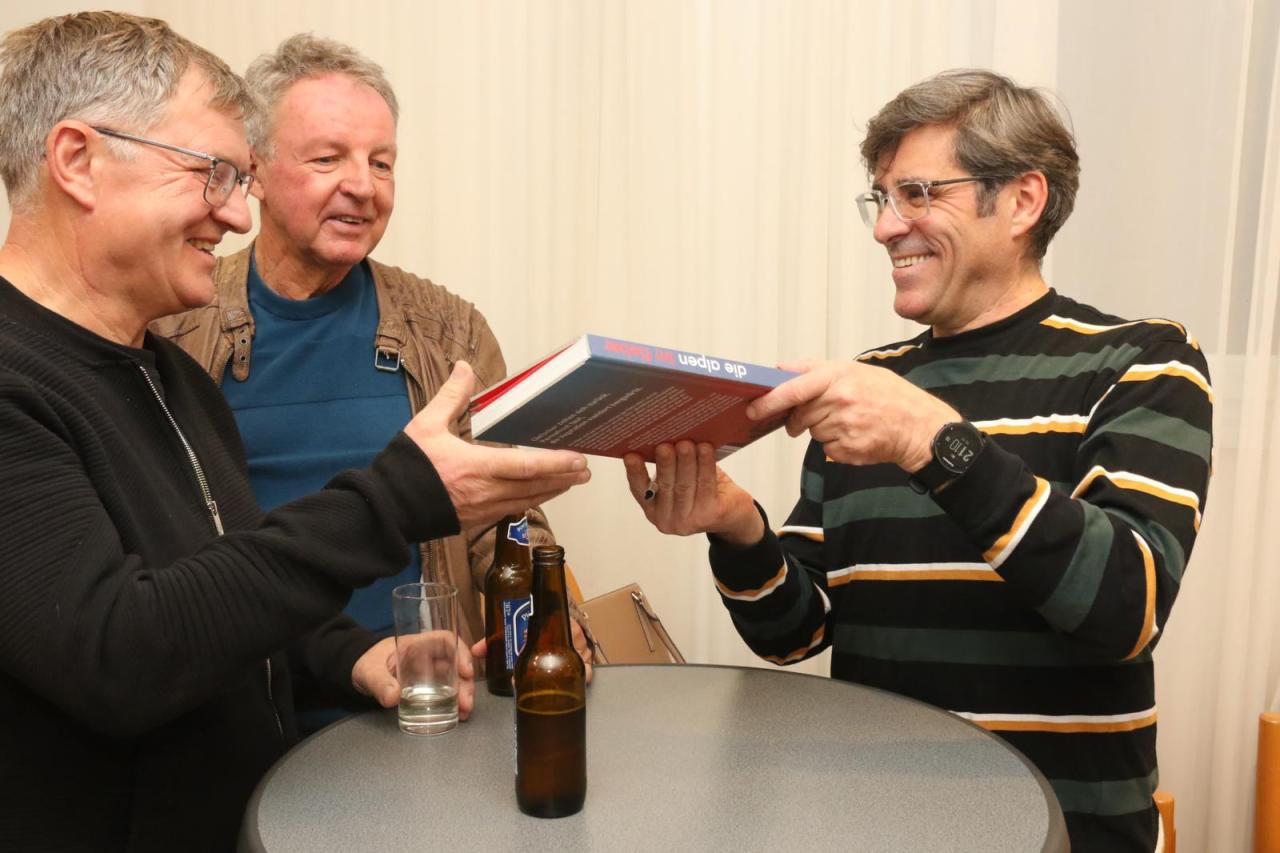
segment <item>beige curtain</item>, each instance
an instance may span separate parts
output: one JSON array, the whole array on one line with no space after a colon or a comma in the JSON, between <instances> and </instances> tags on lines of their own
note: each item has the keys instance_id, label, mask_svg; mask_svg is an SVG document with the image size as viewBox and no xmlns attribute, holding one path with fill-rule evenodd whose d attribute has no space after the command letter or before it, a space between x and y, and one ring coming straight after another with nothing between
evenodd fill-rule
<instances>
[{"instance_id":1,"label":"beige curtain","mask_svg":"<svg viewBox=\"0 0 1280 853\"><path fill-rule=\"evenodd\" d=\"M282 38L303 29L348 41L385 65L402 101L397 212L377 256L433 278L479 304L495 328L514 369L586 330L765 363L793 357L841 357L915 331L891 313L887 262L860 221L851 199L866 186L856 149L867 117L902 87L948 66L986 66L1060 93L1073 118L1085 169L1077 211L1049 254L1046 277L1062 291L1118 314L1179 318L1198 334L1211 362L1217 401L1216 475L1203 528L1173 619L1158 650L1162 784L1178 798L1179 834L1185 850L1246 850L1249 841L1255 720L1280 681L1276 608L1280 591L1266 530L1280 515L1277 410L1277 291L1280 287L1280 114L1276 0L1014 2L1010 0L577 0L408 0L404 2L135 0L118 7L162 17L239 68ZM593 483L555 502L548 511L588 596L637 579L646 589L691 661L755 665L733 631L710 584L702 538L668 539L651 532L625 493L620 464L598 459ZM776 434L730 459L725 467L781 521L795 497L803 443ZM0 12L3 29L75 7L49 2L6 5ZM825 673L825 658L799 668Z\"/></svg>"}]
</instances>

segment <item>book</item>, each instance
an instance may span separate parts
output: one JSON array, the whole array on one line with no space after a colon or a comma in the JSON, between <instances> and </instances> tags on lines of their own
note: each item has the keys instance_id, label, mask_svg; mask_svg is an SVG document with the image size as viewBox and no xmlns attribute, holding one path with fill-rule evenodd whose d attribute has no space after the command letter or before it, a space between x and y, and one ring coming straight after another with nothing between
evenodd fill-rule
<instances>
[{"instance_id":1,"label":"book","mask_svg":"<svg viewBox=\"0 0 1280 853\"><path fill-rule=\"evenodd\" d=\"M656 445L686 439L714 444L718 460L781 426L786 414L766 422L752 422L745 414L746 405L796 374L775 368L681 350L586 334L504 381L472 397L471 424L475 439L535 447L569 449L589 454L617 457L635 451L651 462Z\"/></svg>"}]
</instances>

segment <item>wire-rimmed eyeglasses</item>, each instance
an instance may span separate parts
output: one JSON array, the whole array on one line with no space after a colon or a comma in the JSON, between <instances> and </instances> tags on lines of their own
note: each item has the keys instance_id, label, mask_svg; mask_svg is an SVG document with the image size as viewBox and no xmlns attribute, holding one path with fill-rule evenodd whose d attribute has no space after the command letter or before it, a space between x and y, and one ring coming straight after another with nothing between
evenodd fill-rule
<instances>
[{"instance_id":1,"label":"wire-rimmed eyeglasses","mask_svg":"<svg viewBox=\"0 0 1280 853\"><path fill-rule=\"evenodd\" d=\"M242 174L234 164L215 156L202 152L102 127L93 127L94 130L103 135L157 147L208 161L210 165L203 193L204 200L211 206L217 208L226 203L237 184L247 196L254 178L253 174Z\"/></svg>"},{"instance_id":2,"label":"wire-rimmed eyeglasses","mask_svg":"<svg viewBox=\"0 0 1280 853\"><path fill-rule=\"evenodd\" d=\"M887 191L872 189L856 198L861 216L866 226L874 228L887 203L900 221L909 222L927 217L930 210L930 191L933 187L995 179L990 176L967 176L958 178L924 181L909 181L898 184Z\"/></svg>"}]
</instances>

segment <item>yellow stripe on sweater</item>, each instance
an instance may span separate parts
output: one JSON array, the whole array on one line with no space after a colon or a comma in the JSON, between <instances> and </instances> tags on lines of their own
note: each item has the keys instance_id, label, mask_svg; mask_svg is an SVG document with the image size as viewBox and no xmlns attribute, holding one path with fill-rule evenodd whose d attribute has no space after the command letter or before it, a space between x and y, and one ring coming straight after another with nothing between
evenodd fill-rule
<instances>
[{"instance_id":1,"label":"yellow stripe on sweater","mask_svg":"<svg viewBox=\"0 0 1280 853\"><path fill-rule=\"evenodd\" d=\"M1155 605L1156 583L1154 558L1148 545L1137 532L1132 532L1142 554L1146 588L1143 625L1138 639L1133 649L1124 659L1128 660L1137 656L1150 642L1155 631Z\"/></svg>"},{"instance_id":2,"label":"yellow stripe on sweater","mask_svg":"<svg viewBox=\"0 0 1280 853\"><path fill-rule=\"evenodd\" d=\"M802 659L814 648L822 642L825 634L825 624L819 626L808 645L794 651L784 656L776 656L764 655L763 658L779 665L785 665Z\"/></svg>"},{"instance_id":3,"label":"yellow stripe on sweater","mask_svg":"<svg viewBox=\"0 0 1280 853\"><path fill-rule=\"evenodd\" d=\"M758 588L745 590L735 590L728 587L719 580L715 580L716 586L724 597L734 600L745 601L757 601L769 595L781 585L787 576L788 568L785 560L778 573Z\"/></svg>"},{"instance_id":4,"label":"yellow stripe on sweater","mask_svg":"<svg viewBox=\"0 0 1280 853\"><path fill-rule=\"evenodd\" d=\"M1106 733L1132 731L1157 724L1157 713L1154 707L1148 710L1129 714L1107 715L1047 715L983 714L960 712L954 713L990 731L1028 731L1052 733Z\"/></svg>"},{"instance_id":5,"label":"yellow stripe on sweater","mask_svg":"<svg viewBox=\"0 0 1280 853\"><path fill-rule=\"evenodd\" d=\"M1010 529L996 540L984 554L984 558L993 569L998 568L1007 558L1023 537L1046 502L1050 488L1048 482L1042 478L1036 477L1036 489L1019 511Z\"/></svg>"},{"instance_id":6,"label":"yellow stripe on sweater","mask_svg":"<svg viewBox=\"0 0 1280 853\"><path fill-rule=\"evenodd\" d=\"M1099 478L1105 478L1117 487L1142 492L1166 501L1185 506L1193 510L1194 514L1193 525L1198 532L1201 520L1199 495L1189 490L1178 488L1132 472L1120 471L1109 471L1099 466L1094 466L1074 489L1070 497L1076 498L1087 493L1092 484Z\"/></svg>"},{"instance_id":7,"label":"yellow stripe on sweater","mask_svg":"<svg viewBox=\"0 0 1280 853\"><path fill-rule=\"evenodd\" d=\"M919 564L860 564L826 573L828 587L840 586L853 581L956 581L1003 582L1002 578L986 563L923 563Z\"/></svg>"},{"instance_id":8,"label":"yellow stripe on sweater","mask_svg":"<svg viewBox=\"0 0 1280 853\"><path fill-rule=\"evenodd\" d=\"M1056 414L1024 418L1005 418L983 421L973 421L974 425L988 435L1018 435L1052 433L1083 433L1088 426L1088 417L1083 415L1065 415Z\"/></svg>"},{"instance_id":9,"label":"yellow stripe on sweater","mask_svg":"<svg viewBox=\"0 0 1280 853\"><path fill-rule=\"evenodd\" d=\"M1080 334L1093 335L1131 326L1146 324L1155 325L1167 325L1177 329L1182 333L1187 342L1195 349L1199 349L1198 342L1189 334L1183 325L1174 321L1161 318L1152 318L1111 325L1104 325L1092 324L1070 318L1052 315L1041 321L1041 325L1053 328L1076 332Z\"/></svg>"}]
</instances>

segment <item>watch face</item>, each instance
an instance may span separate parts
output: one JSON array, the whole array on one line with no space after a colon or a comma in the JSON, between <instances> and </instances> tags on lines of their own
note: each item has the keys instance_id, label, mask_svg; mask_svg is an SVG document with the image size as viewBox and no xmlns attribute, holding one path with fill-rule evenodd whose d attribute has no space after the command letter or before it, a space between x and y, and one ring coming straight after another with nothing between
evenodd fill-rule
<instances>
[{"instance_id":1,"label":"watch face","mask_svg":"<svg viewBox=\"0 0 1280 853\"><path fill-rule=\"evenodd\" d=\"M934 454L940 465L952 474L959 475L967 471L981 448L982 438L976 428L964 421L947 425L936 438L934 444Z\"/></svg>"}]
</instances>

